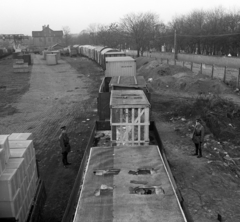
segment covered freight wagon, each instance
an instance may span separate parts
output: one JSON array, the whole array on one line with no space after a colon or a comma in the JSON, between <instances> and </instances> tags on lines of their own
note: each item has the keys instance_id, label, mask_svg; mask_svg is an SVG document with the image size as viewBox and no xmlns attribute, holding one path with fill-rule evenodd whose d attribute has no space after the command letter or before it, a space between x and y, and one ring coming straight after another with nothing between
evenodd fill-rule
<instances>
[{"instance_id":1,"label":"covered freight wagon","mask_svg":"<svg viewBox=\"0 0 240 222\"><path fill-rule=\"evenodd\" d=\"M111 52L119 52L119 50L111 48L106 48L102 50L100 56L99 61L99 63L104 69L105 65L104 67L105 61L105 54Z\"/></svg>"},{"instance_id":2,"label":"covered freight wagon","mask_svg":"<svg viewBox=\"0 0 240 222\"><path fill-rule=\"evenodd\" d=\"M127 56L125 57L107 57L106 60L106 64L105 77L122 76L136 76L136 60L131 57Z\"/></svg>"},{"instance_id":3,"label":"covered freight wagon","mask_svg":"<svg viewBox=\"0 0 240 222\"><path fill-rule=\"evenodd\" d=\"M106 58L109 57L121 57L126 56L126 53L124 52L118 51L116 52L106 52L103 56L104 58L102 66L105 71L106 68Z\"/></svg>"}]
</instances>

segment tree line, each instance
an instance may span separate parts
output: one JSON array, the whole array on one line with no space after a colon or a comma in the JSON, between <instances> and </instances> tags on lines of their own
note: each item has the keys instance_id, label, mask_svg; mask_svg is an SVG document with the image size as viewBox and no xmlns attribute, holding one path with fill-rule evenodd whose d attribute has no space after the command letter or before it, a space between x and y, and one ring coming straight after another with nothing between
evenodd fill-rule
<instances>
[{"instance_id":1,"label":"tree line","mask_svg":"<svg viewBox=\"0 0 240 222\"><path fill-rule=\"evenodd\" d=\"M159 15L150 12L144 13L133 13L125 15L118 23L111 23L110 25L92 24L85 30L81 31L78 36L71 37L68 29L66 33L64 30L65 40L68 40L68 44L93 45L101 45L121 49L132 49L137 50L139 56L145 51L151 51L151 50L172 52L174 48L174 32L176 32L176 40L177 44L176 48L177 52L210 55L228 55L229 53L233 56L237 56L240 55L240 11L227 11L221 7L220 7L207 11L199 10L195 10L188 14L174 17L171 21L166 24L159 19Z\"/></svg>"}]
</instances>

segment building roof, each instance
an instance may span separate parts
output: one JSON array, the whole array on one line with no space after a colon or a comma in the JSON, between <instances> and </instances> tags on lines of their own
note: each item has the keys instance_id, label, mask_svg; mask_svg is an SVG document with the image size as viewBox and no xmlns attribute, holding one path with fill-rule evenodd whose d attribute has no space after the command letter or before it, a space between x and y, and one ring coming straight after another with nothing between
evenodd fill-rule
<instances>
[{"instance_id":1,"label":"building roof","mask_svg":"<svg viewBox=\"0 0 240 222\"><path fill-rule=\"evenodd\" d=\"M49 24L48 26L43 26L43 27L42 31L32 31L32 37L43 37L50 36L57 37L61 37L63 36L63 32L62 30L54 31L53 30L49 28Z\"/></svg>"}]
</instances>

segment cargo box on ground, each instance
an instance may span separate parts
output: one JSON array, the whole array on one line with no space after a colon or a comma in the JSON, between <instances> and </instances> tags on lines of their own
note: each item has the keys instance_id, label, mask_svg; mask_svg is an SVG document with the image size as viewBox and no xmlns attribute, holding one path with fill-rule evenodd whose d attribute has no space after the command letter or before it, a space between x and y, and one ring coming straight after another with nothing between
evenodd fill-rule
<instances>
[{"instance_id":1,"label":"cargo box on ground","mask_svg":"<svg viewBox=\"0 0 240 222\"><path fill-rule=\"evenodd\" d=\"M56 50L57 51L51 51L52 53L57 55L57 60L60 60L61 58L61 56L60 51Z\"/></svg>"},{"instance_id":2,"label":"cargo box on ground","mask_svg":"<svg viewBox=\"0 0 240 222\"><path fill-rule=\"evenodd\" d=\"M57 55L55 54L47 54L46 56L47 64L50 65L56 65L58 62Z\"/></svg>"},{"instance_id":3,"label":"cargo box on ground","mask_svg":"<svg viewBox=\"0 0 240 222\"><path fill-rule=\"evenodd\" d=\"M47 50L45 50L41 53L43 53L43 59L46 60L47 53L48 54L52 54L52 52Z\"/></svg>"},{"instance_id":4,"label":"cargo box on ground","mask_svg":"<svg viewBox=\"0 0 240 222\"><path fill-rule=\"evenodd\" d=\"M126 56L124 57L107 57L106 60L106 64L105 77L122 76L136 76L136 61L132 57Z\"/></svg>"},{"instance_id":5,"label":"cargo box on ground","mask_svg":"<svg viewBox=\"0 0 240 222\"><path fill-rule=\"evenodd\" d=\"M29 64L27 65L32 65L32 61L31 54L16 53L13 54L13 58L14 60L18 60L22 59L24 62L25 63Z\"/></svg>"},{"instance_id":6,"label":"cargo box on ground","mask_svg":"<svg viewBox=\"0 0 240 222\"><path fill-rule=\"evenodd\" d=\"M121 90L138 89L143 90L149 102L150 102L150 99L151 95L147 87L147 83L146 82L142 76L122 76L120 77L105 77L102 82L100 86L97 101L98 112L99 120L109 120L110 118L110 106L109 108L111 90Z\"/></svg>"}]
</instances>

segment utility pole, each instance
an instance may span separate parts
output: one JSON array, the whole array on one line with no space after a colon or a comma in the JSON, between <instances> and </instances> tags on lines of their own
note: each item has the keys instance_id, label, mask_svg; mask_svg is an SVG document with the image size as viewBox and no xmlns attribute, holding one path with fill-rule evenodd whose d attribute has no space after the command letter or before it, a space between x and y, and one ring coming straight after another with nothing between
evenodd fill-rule
<instances>
[{"instance_id":1,"label":"utility pole","mask_svg":"<svg viewBox=\"0 0 240 222\"><path fill-rule=\"evenodd\" d=\"M174 35L174 59L177 60L177 37L176 30L175 28Z\"/></svg>"}]
</instances>

